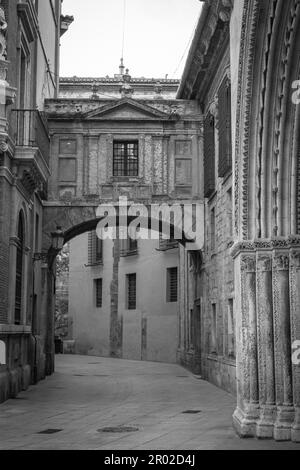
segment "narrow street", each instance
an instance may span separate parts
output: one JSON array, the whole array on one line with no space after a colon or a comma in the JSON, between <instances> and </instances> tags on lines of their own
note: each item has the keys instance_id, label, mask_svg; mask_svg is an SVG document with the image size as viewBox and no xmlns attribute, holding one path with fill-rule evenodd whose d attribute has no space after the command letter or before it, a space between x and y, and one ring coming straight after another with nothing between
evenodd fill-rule
<instances>
[{"instance_id":1,"label":"narrow street","mask_svg":"<svg viewBox=\"0 0 300 470\"><path fill-rule=\"evenodd\" d=\"M56 374L19 395L17 399L8 401L0 406L0 449L109 449L113 450L126 449L132 450L145 449L291 449L298 450L300 446L292 443L277 443L273 441L241 440L236 436L231 426L231 417L235 404L234 398L177 365L150 363L82 356L56 356Z\"/></svg>"}]
</instances>

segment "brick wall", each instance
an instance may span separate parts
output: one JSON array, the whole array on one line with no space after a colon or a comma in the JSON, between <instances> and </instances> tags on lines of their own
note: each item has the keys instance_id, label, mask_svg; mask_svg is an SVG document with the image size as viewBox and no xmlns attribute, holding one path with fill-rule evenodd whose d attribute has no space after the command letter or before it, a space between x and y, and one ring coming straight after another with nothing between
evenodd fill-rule
<instances>
[{"instance_id":1,"label":"brick wall","mask_svg":"<svg viewBox=\"0 0 300 470\"><path fill-rule=\"evenodd\" d=\"M9 255L9 224L6 222L11 219L9 218L10 198L10 191L8 182L4 178L0 178L0 323L8 323L8 285Z\"/></svg>"}]
</instances>

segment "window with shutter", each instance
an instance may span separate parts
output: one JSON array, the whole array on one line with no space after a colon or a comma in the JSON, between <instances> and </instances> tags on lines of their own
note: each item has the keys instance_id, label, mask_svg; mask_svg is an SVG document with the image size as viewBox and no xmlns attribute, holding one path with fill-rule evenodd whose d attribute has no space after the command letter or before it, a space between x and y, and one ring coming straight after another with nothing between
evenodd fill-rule
<instances>
[{"instance_id":1,"label":"window with shutter","mask_svg":"<svg viewBox=\"0 0 300 470\"><path fill-rule=\"evenodd\" d=\"M96 304L96 308L102 308L102 278L98 279L95 279L95 288Z\"/></svg>"},{"instance_id":2,"label":"window with shutter","mask_svg":"<svg viewBox=\"0 0 300 470\"><path fill-rule=\"evenodd\" d=\"M177 302L178 298L178 271L177 267L173 267L175 268L168 268L167 271L167 302Z\"/></svg>"},{"instance_id":3,"label":"window with shutter","mask_svg":"<svg viewBox=\"0 0 300 470\"><path fill-rule=\"evenodd\" d=\"M14 321L16 325L21 325L22 300L23 280L23 262L24 240L24 226L23 217L21 212L19 216L18 227L17 249L16 262L16 268L15 291L15 317Z\"/></svg>"},{"instance_id":4,"label":"window with shutter","mask_svg":"<svg viewBox=\"0 0 300 470\"><path fill-rule=\"evenodd\" d=\"M88 265L92 266L93 265L102 264L103 262L103 240L99 239L95 231L91 232L89 232L88 237Z\"/></svg>"},{"instance_id":5,"label":"window with shutter","mask_svg":"<svg viewBox=\"0 0 300 470\"><path fill-rule=\"evenodd\" d=\"M136 308L136 274L134 273L132 274L127 274L127 306L128 310L135 310Z\"/></svg>"},{"instance_id":6,"label":"window with shutter","mask_svg":"<svg viewBox=\"0 0 300 470\"><path fill-rule=\"evenodd\" d=\"M204 128L204 196L207 198L211 196L215 190L215 123L214 116L210 113L205 117Z\"/></svg>"},{"instance_id":7,"label":"window with shutter","mask_svg":"<svg viewBox=\"0 0 300 470\"><path fill-rule=\"evenodd\" d=\"M230 83L228 77L225 77L221 84L218 94L219 116L219 152L218 173L219 177L224 177L228 171L232 170L232 144L231 137L232 139L231 130L231 88Z\"/></svg>"}]
</instances>

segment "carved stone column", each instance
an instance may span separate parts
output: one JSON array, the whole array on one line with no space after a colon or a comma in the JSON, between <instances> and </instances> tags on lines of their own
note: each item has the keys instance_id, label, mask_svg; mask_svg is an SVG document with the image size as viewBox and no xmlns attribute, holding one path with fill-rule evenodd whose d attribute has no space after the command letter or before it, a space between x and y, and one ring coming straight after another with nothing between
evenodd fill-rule
<instances>
[{"instance_id":1,"label":"carved stone column","mask_svg":"<svg viewBox=\"0 0 300 470\"><path fill-rule=\"evenodd\" d=\"M238 302L241 303L237 307L240 313L237 317L237 346L238 352L237 356L238 406L234 414L234 423L238 433L244 437L255 436L256 424L259 417L258 376L257 349L257 322L256 299L256 258L255 253L241 254L235 261L240 274L236 284L240 293Z\"/></svg>"},{"instance_id":2,"label":"carved stone column","mask_svg":"<svg viewBox=\"0 0 300 470\"><path fill-rule=\"evenodd\" d=\"M258 348L259 378L259 388L260 418L257 427L257 437L264 438L273 438L274 422L276 413L275 398L274 350L273 327L273 307L272 284L272 259L269 253L258 252L257 261L257 304L258 326Z\"/></svg>"},{"instance_id":3,"label":"carved stone column","mask_svg":"<svg viewBox=\"0 0 300 470\"><path fill-rule=\"evenodd\" d=\"M299 316L300 308L300 248L290 250L290 291L291 327L291 342L293 343L300 340L300 314ZM292 364L293 382L293 399L295 411L295 418L292 426L291 437L293 441L300 442L300 365L296 363Z\"/></svg>"},{"instance_id":4,"label":"carved stone column","mask_svg":"<svg viewBox=\"0 0 300 470\"><path fill-rule=\"evenodd\" d=\"M291 341L290 306L289 279L289 253L287 251L283 253L273 253L273 295L274 317L274 337L275 359L276 394L277 416L274 431L274 438L277 440L291 440L291 429L294 417L292 375Z\"/></svg>"}]
</instances>

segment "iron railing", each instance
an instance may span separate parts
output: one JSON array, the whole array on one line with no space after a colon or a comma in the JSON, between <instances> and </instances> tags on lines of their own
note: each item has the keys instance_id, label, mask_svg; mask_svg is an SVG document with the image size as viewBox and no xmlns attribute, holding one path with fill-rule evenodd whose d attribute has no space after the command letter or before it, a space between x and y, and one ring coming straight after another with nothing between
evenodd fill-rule
<instances>
[{"instance_id":1,"label":"iron railing","mask_svg":"<svg viewBox=\"0 0 300 470\"><path fill-rule=\"evenodd\" d=\"M37 147L40 151L45 161L49 166L50 146L50 140L46 118L40 111L33 109L16 109L12 111L12 126L14 130L13 135L14 142L16 146L30 148Z\"/></svg>"}]
</instances>

